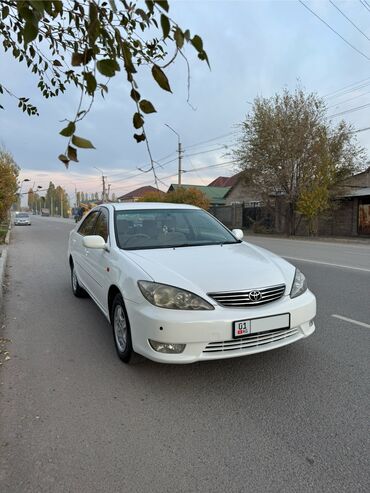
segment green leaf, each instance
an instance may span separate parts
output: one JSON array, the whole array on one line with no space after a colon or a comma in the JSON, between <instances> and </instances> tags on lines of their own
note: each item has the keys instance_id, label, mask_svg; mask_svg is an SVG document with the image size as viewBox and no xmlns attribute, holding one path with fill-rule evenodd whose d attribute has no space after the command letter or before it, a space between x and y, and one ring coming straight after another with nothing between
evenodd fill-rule
<instances>
[{"instance_id":1,"label":"green leaf","mask_svg":"<svg viewBox=\"0 0 370 493\"><path fill-rule=\"evenodd\" d=\"M5 19L9 14L9 8L6 4L2 9L2 19L5 20Z\"/></svg>"},{"instance_id":2,"label":"green leaf","mask_svg":"<svg viewBox=\"0 0 370 493\"><path fill-rule=\"evenodd\" d=\"M132 62L132 57L130 48L129 44L125 41L123 41L122 44L122 49L124 58L125 68L128 73L129 74L136 73L136 70Z\"/></svg>"},{"instance_id":3,"label":"green leaf","mask_svg":"<svg viewBox=\"0 0 370 493\"><path fill-rule=\"evenodd\" d=\"M89 95L93 95L97 87L97 82L94 76L91 72L85 72L84 71L83 76L86 82L86 88Z\"/></svg>"},{"instance_id":4,"label":"green leaf","mask_svg":"<svg viewBox=\"0 0 370 493\"><path fill-rule=\"evenodd\" d=\"M163 37L165 40L168 36L170 32L170 22L168 18L165 14L161 14L161 18L160 18L163 35Z\"/></svg>"},{"instance_id":5,"label":"green leaf","mask_svg":"<svg viewBox=\"0 0 370 493\"><path fill-rule=\"evenodd\" d=\"M35 25L34 23L27 21L25 24L23 31L23 37L25 45L29 44L31 42L36 38L38 33L38 29Z\"/></svg>"},{"instance_id":6,"label":"green leaf","mask_svg":"<svg viewBox=\"0 0 370 493\"><path fill-rule=\"evenodd\" d=\"M208 58L208 57L205 51L203 51L198 54L198 58L203 61L205 60L207 63L209 67L210 68L211 68L210 65Z\"/></svg>"},{"instance_id":7,"label":"green leaf","mask_svg":"<svg viewBox=\"0 0 370 493\"><path fill-rule=\"evenodd\" d=\"M174 38L176 42L176 46L180 49L183 47L184 43L184 35L181 29L177 27L176 28L174 35Z\"/></svg>"},{"instance_id":8,"label":"green leaf","mask_svg":"<svg viewBox=\"0 0 370 493\"><path fill-rule=\"evenodd\" d=\"M167 12L169 11L169 5L167 0L154 0L154 4L155 3L161 7L161 8Z\"/></svg>"},{"instance_id":9,"label":"green leaf","mask_svg":"<svg viewBox=\"0 0 370 493\"><path fill-rule=\"evenodd\" d=\"M172 92L170 87L169 82L165 74L159 66L155 65L153 65L152 69L152 73L153 77L161 88L166 91L171 92Z\"/></svg>"},{"instance_id":10,"label":"green leaf","mask_svg":"<svg viewBox=\"0 0 370 493\"><path fill-rule=\"evenodd\" d=\"M95 149L94 145L88 140L81 137L79 137L75 135L73 135L72 138L72 142L76 147L88 149L90 148Z\"/></svg>"},{"instance_id":11,"label":"green leaf","mask_svg":"<svg viewBox=\"0 0 370 493\"><path fill-rule=\"evenodd\" d=\"M67 151L67 153L69 160L76 162L78 162L77 156L77 152L76 148L72 147L73 146L68 146Z\"/></svg>"},{"instance_id":12,"label":"green leaf","mask_svg":"<svg viewBox=\"0 0 370 493\"><path fill-rule=\"evenodd\" d=\"M145 0L145 2L150 13L151 14L153 14L154 8L154 1L152 0Z\"/></svg>"},{"instance_id":13,"label":"green leaf","mask_svg":"<svg viewBox=\"0 0 370 493\"><path fill-rule=\"evenodd\" d=\"M97 68L99 72L103 75L107 77L111 77L115 76L116 71L119 71L120 69L119 65L116 60L112 59L102 59L104 60L99 60L97 63Z\"/></svg>"},{"instance_id":14,"label":"green leaf","mask_svg":"<svg viewBox=\"0 0 370 493\"><path fill-rule=\"evenodd\" d=\"M67 169L68 167L69 161L68 157L63 154L60 154L58 157L59 160L64 163Z\"/></svg>"},{"instance_id":15,"label":"green leaf","mask_svg":"<svg viewBox=\"0 0 370 493\"><path fill-rule=\"evenodd\" d=\"M133 124L135 128L136 129L140 128L143 126L144 122L144 120L141 114L137 112L136 112L133 117Z\"/></svg>"},{"instance_id":16,"label":"green leaf","mask_svg":"<svg viewBox=\"0 0 370 493\"><path fill-rule=\"evenodd\" d=\"M187 40L185 41L189 41L191 36L190 33L189 29L187 29L184 33L184 38Z\"/></svg>"},{"instance_id":17,"label":"green leaf","mask_svg":"<svg viewBox=\"0 0 370 493\"><path fill-rule=\"evenodd\" d=\"M138 143L139 143L146 140L145 134L143 133L141 134L134 134L134 137L137 142Z\"/></svg>"},{"instance_id":18,"label":"green leaf","mask_svg":"<svg viewBox=\"0 0 370 493\"><path fill-rule=\"evenodd\" d=\"M83 64L84 60L84 54L76 52L74 52L73 54L72 52L71 65L74 66L79 66Z\"/></svg>"},{"instance_id":19,"label":"green leaf","mask_svg":"<svg viewBox=\"0 0 370 493\"><path fill-rule=\"evenodd\" d=\"M192 38L191 42L192 44L198 52L204 51L203 50L203 42L200 36L196 35Z\"/></svg>"},{"instance_id":20,"label":"green leaf","mask_svg":"<svg viewBox=\"0 0 370 493\"><path fill-rule=\"evenodd\" d=\"M60 135L64 136L65 137L69 137L73 135L75 131L75 123L73 122L69 122L69 124L65 128L60 131Z\"/></svg>"},{"instance_id":21,"label":"green leaf","mask_svg":"<svg viewBox=\"0 0 370 493\"><path fill-rule=\"evenodd\" d=\"M130 95L132 99L136 102L139 102L140 101L140 97L141 97L139 92L134 89L132 89Z\"/></svg>"},{"instance_id":22,"label":"green leaf","mask_svg":"<svg viewBox=\"0 0 370 493\"><path fill-rule=\"evenodd\" d=\"M136 10L136 14L141 16L142 20L148 23L149 22L149 18L148 16L143 9L139 8L137 9Z\"/></svg>"},{"instance_id":23,"label":"green leaf","mask_svg":"<svg viewBox=\"0 0 370 493\"><path fill-rule=\"evenodd\" d=\"M140 108L143 112L143 113L148 114L156 112L156 110L151 102L147 100L141 100L139 104Z\"/></svg>"}]
</instances>

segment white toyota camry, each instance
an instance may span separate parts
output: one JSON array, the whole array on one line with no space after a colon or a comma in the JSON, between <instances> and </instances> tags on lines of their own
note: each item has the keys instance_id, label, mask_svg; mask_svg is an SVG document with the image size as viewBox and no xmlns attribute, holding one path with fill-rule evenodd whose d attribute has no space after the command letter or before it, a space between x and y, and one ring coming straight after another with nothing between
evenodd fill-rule
<instances>
[{"instance_id":1,"label":"white toyota camry","mask_svg":"<svg viewBox=\"0 0 370 493\"><path fill-rule=\"evenodd\" d=\"M123 362L128 362L133 351L159 362L174 363L190 363L196 361L236 357L269 350L284 346L311 335L315 331L316 298L308 289L304 275L288 262L268 251L243 241L242 230L229 230L210 214L194 206L162 203L127 203L102 205L93 209L70 233L68 253L73 293L78 297L89 294L111 323L117 353Z\"/></svg>"}]
</instances>

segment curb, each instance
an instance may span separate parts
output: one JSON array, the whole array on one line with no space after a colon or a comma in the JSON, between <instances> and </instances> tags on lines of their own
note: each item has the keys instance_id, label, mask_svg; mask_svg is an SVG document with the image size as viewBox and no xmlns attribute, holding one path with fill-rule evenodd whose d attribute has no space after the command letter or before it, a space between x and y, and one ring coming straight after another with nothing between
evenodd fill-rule
<instances>
[{"instance_id":1,"label":"curb","mask_svg":"<svg viewBox=\"0 0 370 493\"><path fill-rule=\"evenodd\" d=\"M2 302L4 283L3 285L4 279L6 266L7 258L7 248L4 248L1 253L0 260L0 306Z\"/></svg>"},{"instance_id":2,"label":"curb","mask_svg":"<svg viewBox=\"0 0 370 493\"><path fill-rule=\"evenodd\" d=\"M4 241L7 246L10 242L10 241L11 225L10 223L8 231L5 238L5 241Z\"/></svg>"}]
</instances>

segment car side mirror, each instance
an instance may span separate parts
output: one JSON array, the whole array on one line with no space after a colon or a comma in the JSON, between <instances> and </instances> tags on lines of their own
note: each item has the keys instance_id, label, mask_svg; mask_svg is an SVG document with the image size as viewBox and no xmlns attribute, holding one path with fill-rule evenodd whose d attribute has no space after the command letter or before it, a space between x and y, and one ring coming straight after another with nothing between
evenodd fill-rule
<instances>
[{"instance_id":1,"label":"car side mirror","mask_svg":"<svg viewBox=\"0 0 370 493\"><path fill-rule=\"evenodd\" d=\"M104 239L101 236L97 235L88 235L83 238L83 245L85 248L96 249L106 249L106 243Z\"/></svg>"},{"instance_id":2,"label":"car side mirror","mask_svg":"<svg viewBox=\"0 0 370 493\"><path fill-rule=\"evenodd\" d=\"M234 229L233 228L232 233L235 237L238 240L242 240L244 236L244 232L240 229Z\"/></svg>"}]
</instances>

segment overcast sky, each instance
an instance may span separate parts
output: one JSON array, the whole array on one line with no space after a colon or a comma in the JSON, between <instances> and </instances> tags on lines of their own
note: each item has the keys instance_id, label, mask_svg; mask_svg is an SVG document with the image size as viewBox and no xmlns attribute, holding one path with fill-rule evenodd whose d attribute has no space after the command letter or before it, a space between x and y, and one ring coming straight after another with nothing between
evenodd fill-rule
<instances>
[{"instance_id":1,"label":"overcast sky","mask_svg":"<svg viewBox=\"0 0 370 493\"><path fill-rule=\"evenodd\" d=\"M268 97L285 88L294 89L298 80L303 87L322 96L367 78L359 89L327 99L329 115L370 103L370 40L370 8L359 1L332 0L364 34L360 32L328 1L303 1L353 46L348 44L297 1L236 1L230 0L190 1L171 0L171 15L181 26L201 35L210 60L212 70L198 60L190 46L186 50L191 66L191 102L195 110L187 104L186 65L180 57L168 72L173 94L166 93L157 87L147 71L140 76L140 94L154 103L158 112L147 117L147 131L155 161L170 155L162 163L175 159L157 170L163 180L162 189L176 181L177 166L176 157L177 138L164 124L169 124L179 133L185 150L183 183L207 184L218 175L230 176L236 171L231 164L197 171L193 170L229 161L227 154L235 141L235 126L243 120L252 100L258 95ZM131 122L134 107L124 75L111 79L109 93L105 101L98 100L87 119L79 126L78 134L91 139L97 150L79 152L80 163L71 165L68 171L56 158L64 150L66 139L58 135L64 118L72 118L76 107L77 95L71 87L62 98L44 100L37 88L37 78L27 72L26 66L13 60L10 55L0 52L0 80L17 95L29 97L39 107L40 117L29 117L22 113L11 98L1 98L6 111L0 111L0 142L12 152L21 169L21 178L30 178L36 185L47 186L50 180L65 187L74 201L74 188L87 192L101 191L101 174L94 167L103 170L114 193L119 195L145 184L154 184L150 173L133 177L148 161L145 144L135 144ZM358 129L370 126L369 107L342 115ZM359 141L370 151L370 130L358 133ZM213 139L208 143L195 145Z\"/></svg>"}]
</instances>

